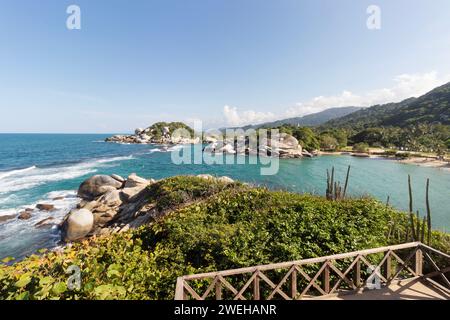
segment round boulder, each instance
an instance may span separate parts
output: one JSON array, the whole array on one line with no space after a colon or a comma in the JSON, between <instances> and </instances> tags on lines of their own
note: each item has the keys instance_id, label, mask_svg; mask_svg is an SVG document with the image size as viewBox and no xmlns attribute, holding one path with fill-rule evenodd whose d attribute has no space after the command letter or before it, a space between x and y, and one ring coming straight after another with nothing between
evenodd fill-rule
<instances>
[{"instance_id":1,"label":"round boulder","mask_svg":"<svg viewBox=\"0 0 450 320\"><path fill-rule=\"evenodd\" d=\"M65 242L78 240L84 238L92 229L94 225L94 217L91 211L84 209L75 209L70 212L67 218L63 223L62 228L62 238Z\"/></svg>"},{"instance_id":2,"label":"round boulder","mask_svg":"<svg viewBox=\"0 0 450 320\"><path fill-rule=\"evenodd\" d=\"M78 190L78 196L85 200L92 200L101 195L105 194L106 192L118 189L122 187L122 183L118 181L110 176L106 175L96 175L84 181L80 186Z\"/></svg>"}]
</instances>

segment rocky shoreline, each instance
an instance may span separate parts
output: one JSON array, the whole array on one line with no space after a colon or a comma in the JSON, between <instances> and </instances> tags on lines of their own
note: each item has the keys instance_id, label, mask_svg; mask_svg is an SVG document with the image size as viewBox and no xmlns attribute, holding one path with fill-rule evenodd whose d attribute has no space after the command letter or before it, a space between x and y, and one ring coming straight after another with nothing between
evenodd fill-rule
<instances>
[{"instance_id":1,"label":"rocky shoreline","mask_svg":"<svg viewBox=\"0 0 450 320\"><path fill-rule=\"evenodd\" d=\"M130 229L140 227L165 213L157 208L153 202L149 201L152 192L149 187L157 181L140 177L133 173L125 179L117 175L96 175L84 181L80 186L78 190L78 196L81 200L76 209L71 210L61 224L61 239L65 242L79 241L94 236L115 233L120 233ZM205 174L196 176L208 180L214 180L226 184L234 182L230 177L215 177Z\"/></svg>"},{"instance_id":2,"label":"rocky shoreline","mask_svg":"<svg viewBox=\"0 0 450 320\"><path fill-rule=\"evenodd\" d=\"M281 133L278 141L272 140L266 145L262 145L250 147L249 137L241 136L237 136L233 138L223 138L212 135L205 134L203 140L198 137L192 138L193 134L193 130L184 124L162 123L164 124L157 123L145 129L137 128L134 134L130 135L115 135L104 140L107 142L126 144L143 144L176 145L205 144L203 152L214 154L228 154L253 155L286 158L293 158L312 157L318 155L304 150L298 140L291 135L285 133ZM181 129L185 130L185 134L176 134L173 128Z\"/></svg>"}]
</instances>

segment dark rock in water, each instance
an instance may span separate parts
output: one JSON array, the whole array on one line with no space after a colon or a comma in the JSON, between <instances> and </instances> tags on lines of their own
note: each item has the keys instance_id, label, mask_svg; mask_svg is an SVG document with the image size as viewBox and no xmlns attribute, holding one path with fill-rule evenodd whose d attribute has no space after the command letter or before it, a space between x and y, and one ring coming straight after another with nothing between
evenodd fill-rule
<instances>
[{"instance_id":1,"label":"dark rock in water","mask_svg":"<svg viewBox=\"0 0 450 320\"><path fill-rule=\"evenodd\" d=\"M27 220L31 218L31 216L32 216L30 211L25 211L27 210L20 212L18 218L18 219L23 220Z\"/></svg>"},{"instance_id":2,"label":"dark rock in water","mask_svg":"<svg viewBox=\"0 0 450 320\"><path fill-rule=\"evenodd\" d=\"M62 200L66 198L64 196L61 196L53 198L53 201Z\"/></svg>"},{"instance_id":3,"label":"dark rock in water","mask_svg":"<svg viewBox=\"0 0 450 320\"><path fill-rule=\"evenodd\" d=\"M93 200L97 197L106 193L106 192L118 189L122 187L122 183L118 181L110 176L106 175L96 175L84 181L80 186L78 190L78 196L85 200L89 200L89 201Z\"/></svg>"},{"instance_id":4,"label":"dark rock in water","mask_svg":"<svg viewBox=\"0 0 450 320\"><path fill-rule=\"evenodd\" d=\"M38 210L45 211L51 211L55 209L54 205L48 204L37 204L36 207Z\"/></svg>"},{"instance_id":5,"label":"dark rock in water","mask_svg":"<svg viewBox=\"0 0 450 320\"><path fill-rule=\"evenodd\" d=\"M13 219L17 216L15 215L2 215L4 216L0 216L0 223Z\"/></svg>"},{"instance_id":6,"label":"dark rock in water","mask_svg":"<svg viewBox=\"0 0 450 320\"><path fill-rule=\"evenodd\" d=\"M49 222L55 219L51 217L50 217L48 218L47 218L43 220L42 220L34 225L37 228L51 227L54 224L50 223Z\"/></svg>"}]
</instances>

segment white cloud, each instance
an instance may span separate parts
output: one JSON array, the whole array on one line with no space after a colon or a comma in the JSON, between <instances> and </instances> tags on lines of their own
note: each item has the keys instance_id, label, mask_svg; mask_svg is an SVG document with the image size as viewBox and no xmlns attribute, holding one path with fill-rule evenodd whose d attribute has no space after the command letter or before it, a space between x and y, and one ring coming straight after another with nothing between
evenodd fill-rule
<instances>
[{"instance_id":1,"label":"white cloud","mask_svg":"<svg viewBox=\"0 0 450 320\"><path fill-rule=\"evenodd\" d=\"M450 75L446 75L439 77L437 72L433 72L418 74L404 74L397 76L393 79L393 86L389 88L382 88L360 93L356 93L346 90L339 94L330 96L319 96L305 102L300 102L291 107L287 108L284 112L277 114L269 112L260 112L249 110L239 112L236 107L225 106L223 112L227 122L227 125L234 126L257 123L292 117L301 116L322 111L328 108L336 107L355 106L367 107L378 104L382 104L392 102L398 102L411 97L417 97L426 93L434 88L444 84L450 81Z\"/></svg>"},{"instance_id":2,"label":"white cloud","mask_svg":"<svg viewBox=\"0 0 450 320\"><path fill-rule=\"evenodd\" d=\"M259 112L251 110L244 111L239 113L236 107L231 107L227 105L223 108L223 113L226 119L228 125L233 126L242 126L240 125L259 123L272 120L275 116L275 114L268 112Z\"/></svg>"}]
</instances>

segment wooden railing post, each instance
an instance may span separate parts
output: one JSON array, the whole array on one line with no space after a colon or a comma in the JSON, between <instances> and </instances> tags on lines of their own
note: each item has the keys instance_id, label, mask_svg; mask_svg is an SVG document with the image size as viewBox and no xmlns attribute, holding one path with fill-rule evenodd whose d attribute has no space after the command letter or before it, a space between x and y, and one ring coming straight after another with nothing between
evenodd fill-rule
<instances>
[{"instance_id":1,"label":"wooden railing post","mask_svg":"<svg viewBox=\"0 0 450 320\"><path fill-rule=\"evenodd\" d=\"M415 268L416 276L422 276L423 274L423 253L421 249L419 247L416 251L415 256Z\"/></svg>"},{"instance_id":2,"label":"wooden railing post","mask_svg":"<svg viewBox=\"0 0 450 320\"><path fill-rule=\"evenodd\" d=\"M390 278L392 274L392 262L390 252L389 250L386 254L388 255L384 264L385 277L388 282L389 282Z\"/></svg>"},{"instance_id":3,"label":"wooden railing post","mask_svg":"<svg viewBox=\"0 0 450 320\"><path fill-rule=\"evenodd\" d=\"M329 294L330 292L330 270L329 263L328 259L325 263L326 265L324 271L323 269L323 274L324 290L326 294Z\"/></svg>"},{"instance_id":4,"label":"wooden railing post","mask_svg":"<svg viewBox=\"0 0 450 320\"><path fill-rule=\"evenodd\" d=\"M178 277L177 279L175 295L175 300L187 300L187 299L184 288L184 281L182 277Z\"/></svg>"},{"instance_id":5,"label":"wooden railing post","mask_svg":"<svg viewBox=\"0 0 450 320\"><path fill-rule=\"evenodd\" d=\"M294 269L292 273L291 274L291 296L293 300L295 300L298 292L297 291L298 282L297 281L297 270Z\"/></svg>"},{"instance_id":6,"label":"wooden railing post","mask_svg":"<svg viewBox=\"0 0 450 320\"><path fill-rule=\"evenodd\" d=\"M361 284L361 261L358 256L356 259L358 259L354 267L354 278L355 286L358 288L360 288Z\"/></svg>"},{"instance_id":7,"label":"wooden railing post","mask_svg":"<svg viewBox=\"0 0 450 320\"><path fill-rule=\"evenodd\" d=\"M260 281L259 272L257 271L256 270L257 274L253 281L253 292L254 300L260 300Z\"/></svg>"},{"instance_id":8,"label":"wooden railing post","mask_svg":"<svg viewBox=\"0 0 450 320\"><path fill-rule=\"evenodd\" d=\"M217 279L215 286L215 290L216 300L222 300L222 283Z\"/></svg>"}]
</instances>

